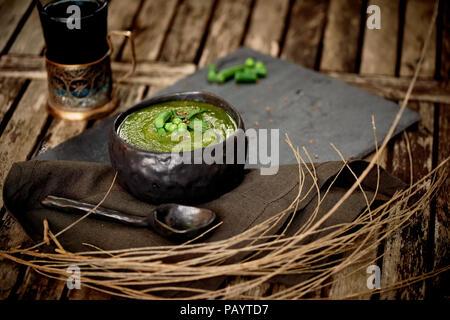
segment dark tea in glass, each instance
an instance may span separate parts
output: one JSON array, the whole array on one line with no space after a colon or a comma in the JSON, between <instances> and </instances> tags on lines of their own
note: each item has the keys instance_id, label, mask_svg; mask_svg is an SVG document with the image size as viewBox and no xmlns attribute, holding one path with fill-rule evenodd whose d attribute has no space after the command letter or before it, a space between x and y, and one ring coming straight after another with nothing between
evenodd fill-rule
<instances>
[{"instance_id":1,"label":"dark tea in glass","mask_svg":"<svg viewBox=\"0 0 450 320\"><path fill-rule=\"evenodd\" d=\"M37 4L46 44L46 58L54 62L64 64L80 64L89 63L102 58L108 53L109 49L107 38L107 15L108 1L92 0L58 0L54 1L48 0L39 0Z\"/></svg>"}]
</instances>

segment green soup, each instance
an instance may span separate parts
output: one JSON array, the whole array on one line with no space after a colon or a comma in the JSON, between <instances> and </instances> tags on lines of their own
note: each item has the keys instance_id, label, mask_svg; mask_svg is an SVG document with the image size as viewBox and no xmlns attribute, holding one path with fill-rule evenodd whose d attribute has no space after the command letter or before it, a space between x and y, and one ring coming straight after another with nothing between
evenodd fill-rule
<instances>
[{"instance_id":1,"label":"green soup","mask_svg":"<svg viewBox=\"0 0 450 320\"><path fill-rule=\"evenodd\" d=\"M171 101L144 108L132 113L125 118L118 128L118 135L129 144L145 150L161 152L187 151L208 146L223 141L236 131L237 127L233 118L223 109L208 103L192 101ZM176 130L172 132L168 132L162 137L154 123L158 116L169 110L173 110L173 116L166 121L170 122L179 117L189 125L189 129L183 132ZM194 110L202 110L202 113L197 114L188 120L182 118ZM192 123L198 124L194 131ZM204 124L203 128L200 124Z\"/></svg>"}]
</instances>

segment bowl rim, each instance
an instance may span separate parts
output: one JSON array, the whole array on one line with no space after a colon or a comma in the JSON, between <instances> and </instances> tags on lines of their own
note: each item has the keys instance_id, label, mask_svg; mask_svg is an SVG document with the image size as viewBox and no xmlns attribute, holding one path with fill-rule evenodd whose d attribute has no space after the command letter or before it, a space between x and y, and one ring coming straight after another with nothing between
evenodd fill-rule
<instances>
[{"instance_id":1,"label":"bowl rim","mask_svg":"<svg viewBox=\"0 0 450 320\"><path fill-rule=\"evenodd\" d=\"M188 152L190 153L195 151L193 150L204 150L208 148L212 148L218 145L226 143L230 139L234 139L239 128L245 130L243 120L239 112L227 101L225 99L210 92L198 90L199 91L179 91L171 93L165 93L145 99L135 104L126 110L120 113L115 117L111 131L112 136L128 147L140 152L156 155L170 155L178 153ZM184 101L186 96L193 96L198 95L208 96L214 99L220 100L224 104L237 116L236 129L228 138L220 142L200 148L193 149L188 151L170 152L164 152L142 149L131 144L130 144L120 137L117 131L118 127L125 119L128 115L136 111L150 106L155 104L162 103L166 101ZM224 109L223 107L213 104L217 107ZM194 98L190 101L196 101ZM226 109L225 112L229 113Z\"/></svg>"}]
</instances>

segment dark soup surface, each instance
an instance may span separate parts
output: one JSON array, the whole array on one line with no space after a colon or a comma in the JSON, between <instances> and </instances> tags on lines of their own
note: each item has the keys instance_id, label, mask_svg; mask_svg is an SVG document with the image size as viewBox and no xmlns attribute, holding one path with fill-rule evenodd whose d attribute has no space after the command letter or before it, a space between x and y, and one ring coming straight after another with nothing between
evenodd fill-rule
<instances>
[{"instance_id":1,"label":"dark soup surface","mask_svg":"<svg viewBox=\"0 0 450 320\"><path fill-rule=\"evenodd\" d=\"M144 150L160 152L170 152L187 151L222 142L228 137L235 132L237 127L233 118L223 109L208 103L192 101L172 101L150 106L139 110L128 115L119 126L118 130L118 134L123 140L129 144Z\"/></svg>"}]
</instances>

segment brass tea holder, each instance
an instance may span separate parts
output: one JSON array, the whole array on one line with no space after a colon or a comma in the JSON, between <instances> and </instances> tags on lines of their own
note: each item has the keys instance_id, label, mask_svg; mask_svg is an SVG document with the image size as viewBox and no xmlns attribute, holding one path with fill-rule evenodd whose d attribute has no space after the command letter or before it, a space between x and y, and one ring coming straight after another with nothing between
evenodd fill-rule
<instances>
[{"instance_id":1,"label":"brass tea holder","mask_svg":"<svg viewBox=\"0 0 450 320\"><path fill-rule=\"evenodd\" d=\"M134 41L133 35L131 31L112 31L108 36L109 50L103 57L95 61L83 64L63 64L52 61L46 58L46 64L49 94L47 108L49 113L58 118L68 120L88 120L97 119L105 116L115 110L119 104L119 99L116 94L115 87L134 73L136 68L136 61ZM110 37L119 35L128 38L131 46L132 56L132 66L130 70L118 80L113 83L111 67L111 55L113 51L113 47Z\"/></svg>"}]
</instances>

